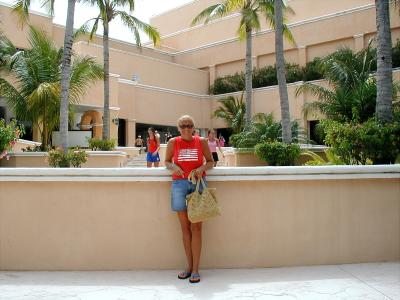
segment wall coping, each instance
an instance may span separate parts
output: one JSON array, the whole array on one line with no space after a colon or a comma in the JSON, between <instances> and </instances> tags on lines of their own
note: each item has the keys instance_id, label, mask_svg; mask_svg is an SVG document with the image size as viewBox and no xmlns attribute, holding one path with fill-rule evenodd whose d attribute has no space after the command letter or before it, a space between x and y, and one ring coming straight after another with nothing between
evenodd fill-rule
<instances>
[{"instance_id":1,"label":"wall coping","mask_svg":"<svg viewBox=\"0 0 400 300\"><path fill-rule=\"evenodd\" d=\"M208 171L207 181L243 181L300 180L328 180L349 179L353 180L362 179L400 179L400 164L395 165L347 166L315 166L261 167L219 167ZM40 181L74 181L78 182L85 181L118 182L138 182L149 181L164 182L171 181L171 173L165 168L64 168L0 168L0 181L21 181L25 182Z\"/></svg>"}]
</instances>

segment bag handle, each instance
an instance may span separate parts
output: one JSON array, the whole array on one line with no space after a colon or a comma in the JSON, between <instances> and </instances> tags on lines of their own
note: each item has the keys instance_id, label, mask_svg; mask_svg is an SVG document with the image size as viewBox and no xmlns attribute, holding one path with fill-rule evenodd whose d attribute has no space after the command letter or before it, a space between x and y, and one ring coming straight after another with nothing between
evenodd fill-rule
<instances>
[{"instance_id":1,"label":"bag handle","mask_svg":"<svg viewBox=\"0 0 400 300\"><path fill-rule=\"evenodd\" d=\"M188 180L193 184L196 184L196 192L199 192L199 188L200 184L202 185L203 189L203 191L206 187L206 186L202 177L199 178L201 179L196 179L195 173L194 171L196 170L192 170L189 174L188 176Z\"/></svg>"}]
</instances>

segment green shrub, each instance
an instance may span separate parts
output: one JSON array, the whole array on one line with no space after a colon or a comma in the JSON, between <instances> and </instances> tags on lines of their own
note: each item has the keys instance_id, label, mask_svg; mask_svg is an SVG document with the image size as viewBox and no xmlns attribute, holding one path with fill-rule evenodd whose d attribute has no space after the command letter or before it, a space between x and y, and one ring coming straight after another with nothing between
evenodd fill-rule
<instances>
[{"instance_id":1,"label":"green shrub","mask_svg":"<svg viewBox=\"0 0 400 300\"><path fill-rule=\"evenodd\" d=\"M302 80L305 81L309 81L318 80L323 78L323 76L320 65L320 58L316 57L311 61L306 64L306 65L302 70L303 75Z\"/></svg>"},{"instance_id":2,"label":"green shrub","mask_svg":"<svg viewBox=\"0 0 400 300\"><path fill-rule=\"evenodd\" d=\"M229 139L231 145L236 148L253 148L257 144L262 142L271 141L276 141L281 140L282 136L282 127L280 123L275 121L272 114L267 114L259 113L254 116L249 128L239 133L231 135ZM294 141L298 141L299 133L299 127L296 121L294 121L291 126L292 132L292 137Z\"/></svg>"},{"instance_id":3,"label":"green shrub","mask_svg":"<svg viewBox=\"0 0 400 300\"><path fill-rule=\"evenodd\" d=\"M62 149L57 149L51 150L48 152L49 156L48 161L49 159L49 165L52 167L67 168L71 166L75 167L79 167L87 161L87 153L84 151L77 148L75 149L70 149L67 154L64 153Z\"/></svg>"},{"instance_id":4,"label":"green shrub","mask_svg":"<svg viewBox=\"0 0 400 300\"><path fill-rule=\"evenodd\" d=\"M238 73L235 74L222 77L216 78L213 85L211 85L210 89L210 93L215 95L228 93L240 91L244 90L245 86L245 78L243 73L238 74Z\"/></svg>"},{"instance_id":5,"label":"green shrub","mask_svg":"<svg viewBox=\"0 0 400 300\"><path fill-rule=\"evenodd\" d=\"M96 138L91 138L87 141L89 142L89 148L90 148L95 151L110 151L114 150L116 145L116 141L112 139L108 140L94 139Z\"/></svg>"},{"instance_id":6,"label":"green shrub","mask_svg":"<svg viewBox=\"0 0 400 300\"><path fill-rule=\"evenodd\" d=\"M299 158L301 152L300 148L298 144L288 144L276 141L270 142L265 142L255 145L255 153L261 160L266 161L269 165L274 166L287 166L294 165L295 161Z\"/></svg>"},{"instance_id":7,"label":"green shrub","mask_svg":"<svg viewBox=\"0 0 400 300\"><path fill-rule=\"evenodd\" d=\"M332 147L334 154L338 156L347 164L377 164L385 164L394 163L398 154L400 153L400 122L398 121L388 124L384 124L373 118L361 124L351 123L341 123L336 121L324 120L322 122L326 133L325 142Z\"/></svg>"},{"instance_id":8,"label":"green shrub","mask_svg":"<svg viewBox=\"0 0 400 300\"><path fill-rule=\"evenodd\" d=\"M295 82L302 81L303 77L303 71L301 67L300 69L300 66L296 64L292 64L288 63L287 65L286 63L286 81L287 83L291 83Z\"/></svg>"},{"instance_id":9,"label":"green shrub","mask_svg":"<svg viewBox=\"0 0 400 300\"><path fill-rule=\"evenodd\" d=\"M48 145L44 151L43 147L40 145L36 145L34 146L28 146L25 148L21 148L22 152L47 152L51 150L51 147L49 146Z\"/></svg>"},{"instance_id":10,"label":"green shrub","mask_svg":"<svg viewBox=\"0 0 400 300\"><path fill-rule=\"evenodd\" d=\"M276 70L275 66L268 66L257 69L253 69L253 75L252 82L253 88L257 88L261 87L277 85L278 84Z\"/></svg>"},{"instance_id":11,"label":"green shrub","mask_svg":"<svg viewBox=\"0 0 400 300\"><path fill-rule=\"evenodd\" d=\"M1 159L6 156L18 139L21 134L23 133L24 129L22 125L18 125L15 120L11 122L7 125L5 125L5 123L4 119L0 119L0 159Z\"/></svg>"},{"instance_id":12,"label":"green shrub","mask_svg":"<svg viewBox=\"0 0 400 300\"><path fill-rule=\"evenodd\" d=\"M393 68L397 68L400 67L400 41L399 38L396 42L395 46L392 49L392 66Z\"/></svg>"}]
</instances>

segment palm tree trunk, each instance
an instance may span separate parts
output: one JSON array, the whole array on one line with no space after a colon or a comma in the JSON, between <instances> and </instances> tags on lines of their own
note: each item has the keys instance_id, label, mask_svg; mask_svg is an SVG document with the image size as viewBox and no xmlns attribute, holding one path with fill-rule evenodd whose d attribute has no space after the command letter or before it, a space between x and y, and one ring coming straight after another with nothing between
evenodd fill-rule
<instances>
[{"instance_id":1,"label":"palm tree trunk","mask_svg":"<svg viewBox=\"0 0 400 300\"><path fill-rule=\"evenodd\" d=\"M109 127L110 119L109 104L110 106L109 99L109 91L110 93L109 84L109 32L108 23L105 22L104 26L103 37L103 45L104 67L104 102L103 125L103 132L102 136L103 140L109 139L110 137L110 131Z\"/></svg>"},{"instance_id":2,"label":"palm tree trunk","mask_svg":"<svg viewBox=\"0 0 400 300\"><path fill-rule=\"evenodd\" d=\"M245 71L245 80L246 102L246 109L245 126L248 128L251 122L252 106L252 30L248 28L246 31L246 48Z\"/></svg>"},{"instance_id":3,"label":"palm tree trunk","mask_svg":"<svg viewBox=\"0 0 400 300\"><path fill-rule=\"evenodd\" d=\"M391 30L390 25L389 2L388 0L375 0L376 10L377 38L377 91L376 114L379 119L385 122L392 122L392 94L393 90L392 83L392 53Z\"/></svg>"},{"instance_id":4,"label":"palm tree trunk","mask_svg":"<svg viewBox=\"0 0 400 300\"><path fill-rule=\"evenodd\" d=\"M288 99L287 84L286 86L285 64L283 48L283 27L282 4L282 0L275 0L275 32L276 62L277 74L279 89L281 112L282 134L282 141L285 143L291 143L292 139L290 119L289 103Z\"/></svg>"},{"instance_id":5,"label":"palm tree trunk","mask_svg":"<svg viewBox=\"0 0 400 300\"><path fill-rule=\"evenodd\" d=\"M65 154L68 150L68 117L69 95L70 80L71 66L71 60L73 40L73 35L74 13L76 0L68 0L68 7L66 24L64 40L64 48L62 65L61 76L61 93L60 116L60 132L61 146Z\"/></svg>"}]
</instances>

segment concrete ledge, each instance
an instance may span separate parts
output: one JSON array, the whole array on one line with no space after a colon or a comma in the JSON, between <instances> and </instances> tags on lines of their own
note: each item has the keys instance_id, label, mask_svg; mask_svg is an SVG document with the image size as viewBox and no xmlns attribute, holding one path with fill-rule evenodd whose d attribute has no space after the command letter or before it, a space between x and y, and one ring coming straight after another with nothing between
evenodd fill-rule
<instances>
[{"instance_id":1,"label":"concrete ledge","mask_svg":"<svg viewBox=\"0 0 400 300\"><path fill-rule=\"evenodd\" d=\"M395 165L350 166L300 166L278 167L217 167L207 172L207 181L238 181L289 180L322 180L380 178L400 178L400 164ZM171 172L164 168L67 168L0 168L0 181L102 181L171 181Z\"/></svg>"}]
</instances>

